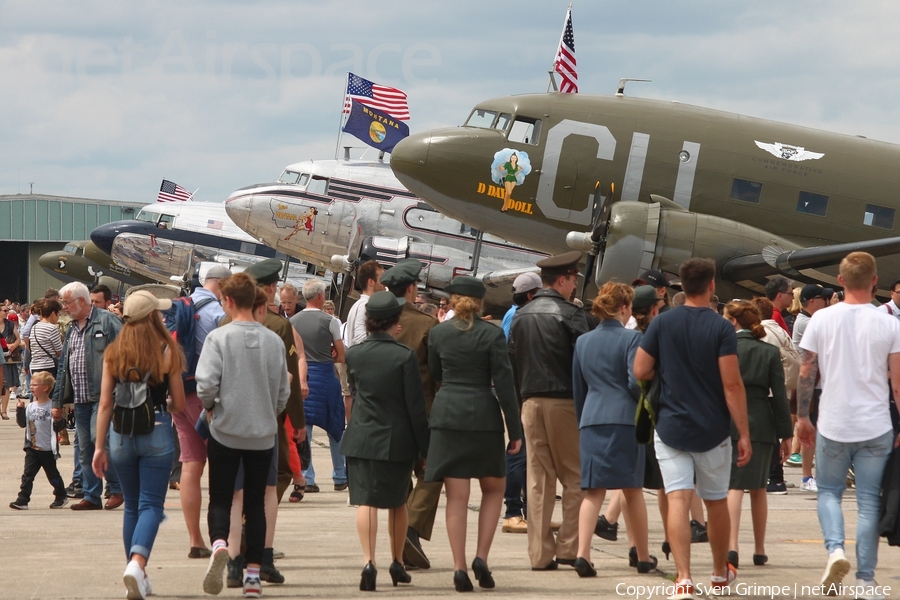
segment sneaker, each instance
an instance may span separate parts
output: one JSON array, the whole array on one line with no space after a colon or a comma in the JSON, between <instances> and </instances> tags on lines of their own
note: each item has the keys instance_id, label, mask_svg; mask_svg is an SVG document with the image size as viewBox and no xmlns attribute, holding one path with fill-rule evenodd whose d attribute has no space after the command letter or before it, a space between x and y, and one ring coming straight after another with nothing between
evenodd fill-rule
<instances>
[{"instance_id":1,"label":"sneaker","mask_svg":"<svg viewBox=\"0 0 900 600\"><path fill-rule=\"evenodd\" d=\"M215 595L219 594L223 587L223 573L226 567L229 557L227 548L223 546L215 550L209 560L208 567L203 582L203 589L205 593Z\"/></svg>"},{"instance_id":2,"label":"sneaker","mask_svg":"<svg viewBox=\"0 0 900 600\"><path fill-rule=\"evenodd\" d=\"M249 598L257 598L261 597L262 593L261 580L256 577L245 577L243 584L243 596Z\"/></svg>"},{"instance_id":3,"label":"sneaker","mask_svg":"<svg viewBox=\"0 0 900 600\"><path fill-rule=\"evenodd\" d=\"M835 585L839 588L842 580L850 571L851 566L845 555L843 548L838 548L831 553L826 564L825 571L820 582L826 589L822 592L826 595L835 595L835 593L829 593L828 588Z\"/></svg>"},{"instance_id":4,"label":"sneaker","mask_svg":"<svg viewBox=\"0 0 900 600\"><path fill-rule=\"evenodd\" d=\"M788 458L785 464L789 466L797 467L802 465L802 455L799 453L794 453Z\"/></svg>"},{"instance_id":5,"label":"sneaker","mask_svg":"<svg viewBox=\"0 0 900 600\"><path fill-rule=\"evenodd\" d=\"M83 489L81 485L73 481L66 489L67 496L70 498L79 499L84 499L84 494Z\"/></svg>"},{"instance_id":6,"label":"sneaker","mask_svg":"<svg viewBox=\"0 0 900 600\"><path fill-rule=\"evenodd\" d=\"M613 542L617 541L617 537L618 523L609 523L605 516L606 515L600 515L595 526L594 533L599 537Z\"/></svg>"},{"instance_id":7,"label":"sneaker","mask_svg":"<svg viewBox=\"0 0 900 600\"><path fill-rule=\"evenodd\" d=\"M149 577L145 570L144 574L145 596L150 596L154 594L151 583Z\"/></svg>"},{"instance_id":8,"label":"sneaker","mask_svg":"<svg viewBox=\"0 0 900 600\"><path fill-rule=\"evenodd\" d=\"M520 516L514 516L503 520L502 531L504 533L519 533L523 534L527 533L527 521Z\"/></svg>"},{"instance_id":9,"label":"sneaker","mask_svg":"<svg viewBox=\"0 0 900 600\"><path fill-rule=\"evenodd\" d=\"M691 534L691 543L705 543L709 541L706 525L701 524L695 520L690 520Z\"/></svg>"},{"instance_id":10,"label":"sneaker","mask_svg":"<svg viewBox=\"0 0 900 600\"><path fill-rule=\"evenodd\" d=\"M693 582L689 579L685 579L675 583L673 587L673 594L667 598L669 600L690 600L694 598L693 593Z\"/></svg>"},{"instance_id":11,"label":"sneaker","mask_svg":"<svg viewBox=\"0 0 900 600\"><path fill-rule=\"evenodd\" d=\"M859 600L884 600L887 598L882 592L885 588L881 586L874 580L869 580L857 579L856 582L855 597Z\"/></svg>"},{"instance_id":12,"label":"sneaker","mask_svg":"<svg viewBox=\"0 0 900 600\"><path fill-rule=\"evenodd\" d=\"M62 495L56 497L53 503L48 508L55 509L59 509L65 507L68 503L68 498L66 495Z\"/></svg>"},{"instance_id":13,"label":"sneaker","mask_svg":"<svg viewBox=\"0 0 900 600\"><path fill-rule=\"evenodd\" d=\"M784 482L778 483L773 482L769 482L767 486L767 493L774 495L787 495L787 487Z\"/></svg>"},{"instance_id":14,"label":"sneaker","mask_svg":"<svg viewBox=\"0 0 900 600\"><path fill-rule=\"evenodd\" d=\"M737 568L730 563L727 563L727 570L725 576L718 576L714 574L711 577L711 588L710 593L717 596L730 595L730 585L736 580L737 574Z\"/></svg>"},{"instance_id":15,"label":"sneaker","mask_svg":"<svg viewBox=\"0 0 900 600\"><path fill-rule=\"evenodd\" d=\"M804 491L813 492L817 492L818 490L816 481L814 477L809 477L807 478L803 478L801 489Z\"/></svg>"},{"instance_id":16,"label":"sneaker","mask_svg":"<svg viewBox=\"0 0 900 600\"><path fill-rule=\"evenodd\" d=\"M349 486L348 482L345 482L341 483L335 483L333 487L335 492L347 490Z\"/></svg>"},{"instance_id":17,"label":"sneaker","mask_svg":"<svg viewBox=\"0 0 900 600\"><path fill-rule=\"evenodd\" d=\"M123 577L123 581L126 588L126 600L145 600L147 593L145 582L146 578L144 571L136 561L132 560L127 564Z\"/></svg>"},{"instance_id":18,"label":"sneaker","mask_svg":"<svg viewBox=\"0 0 900 600\"><path fill-rule=\"evenodd\" d=\"M10 503L9 506L11 509L20 510L28 510L28 503L17 499L16 501Z\"/></svg>"}]
</instances>

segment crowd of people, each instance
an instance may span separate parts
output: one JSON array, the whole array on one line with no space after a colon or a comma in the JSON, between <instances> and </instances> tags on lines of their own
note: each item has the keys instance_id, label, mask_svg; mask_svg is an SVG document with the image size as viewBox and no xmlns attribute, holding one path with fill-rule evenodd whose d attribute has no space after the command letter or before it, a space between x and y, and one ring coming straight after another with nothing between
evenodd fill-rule
<instances>
[{"instance_id":1,"label":"crowd of people","mask_svg":"<svg viewBox=\"0 0 900 600\"><path fill-rule=\"evenodd\" d=\"M720 303L715 294L715 262L695 257L681 264L677 284L660 271L647 271L631 284L606 282L586 309L575 302L581 253L572 252L538 261L539 273L523 273L512 283L513 305L499 325L483 315L486 286L476 277L456 276L437 306L417 288L422 263L407 259L386 270L373 260L358 266L359 298L341 324L320 280L278 287L282 262L269 258L238 274L221 265L209 270L189 299L165 300L140 290L113 306L108 290L72 282L28 307L4 306L4 420L9 398L16 400L16 422L26 430L24 475L13 509L27 510L38 470L44 469L59 509L76 497L72 510L102 510L103 478L109 485L105 509L123 508L126 598L143 599L153 592L146 569L170 487L178 490L190 543L188 558L209 559L201 586L208 595L240 587L245 597L261 597L262 583L283 584L273 548L279 501L319 492L309 444L316 426L327 435L334 491L348 490L363 555L359 590L374 591L377 584L377 509L388 510L391 584L411 584L410 569L431 567L421 540L431 541L442 489L446 492L445 520L457 592L479 588L495 588L488 556L500 520L503 532L527 534L527 557L534 572L570 566L580 578L598 575L590 556L593 535L616 540L620 512L627 526L629 566L648 574L659 566L650 549L644 488L656 491L664 529L663 552L675 560L674 599L729 587L737 579L743 495L750 495L754 566L766 565L767 496L785 494L784 463L803 468L802 489L818 493L818 514L828 555L822 585L837 586L852 568L844 550L842 492L851 481L857 495L856 574L858 597L880 597L875 577L882 472L900 438L893 399L900 390L900 281L893 283L891 302L874 308L877 275L872 255L854 251L840 265L841 292L811 284L795 288L783 276L770 279L764 297ZM71 408L76 459L72 483L67 489L56 463ZM707 584L695 587L690 544L708 540L714 565ZM468 503L473 478L481 490L474 560L466 558ZM174 338L164 319L183 303L194 321L190 340ZM201 477L208 463L208 547L201 526ZM562 522L551 521L561 484Z\"/></svg>"}]
</instances>

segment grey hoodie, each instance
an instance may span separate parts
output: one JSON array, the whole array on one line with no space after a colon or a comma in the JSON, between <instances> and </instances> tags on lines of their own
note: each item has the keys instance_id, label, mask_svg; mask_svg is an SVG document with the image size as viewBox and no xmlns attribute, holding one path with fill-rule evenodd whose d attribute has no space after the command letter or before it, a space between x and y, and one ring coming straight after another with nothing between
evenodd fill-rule
<instances>
[{"instance_id":1,"label":"grey hoodie","mask_svg":"<svg viewBox=\"0 0 900 600\"><path fill-rule=\"evenodd\" d=\"M196 371L197 394L206 409L213 409L209 432L220 443L229 448L248 450L265 450L273 447L278 425L277 417L285 408L290 392L284 346L280 337L257 322L237 321L212 331L205 340Z\"/></svg>"}]
</instances>

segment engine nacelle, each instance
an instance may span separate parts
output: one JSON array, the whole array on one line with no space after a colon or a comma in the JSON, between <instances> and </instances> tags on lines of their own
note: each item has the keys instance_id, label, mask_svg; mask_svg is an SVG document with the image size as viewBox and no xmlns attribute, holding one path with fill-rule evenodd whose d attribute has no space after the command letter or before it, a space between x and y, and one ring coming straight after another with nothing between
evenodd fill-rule
<instances>
[{"instance_id":1,"label":"engine nacelle","mask_svg":"<svg viewBox=\"0 0 900 600\"><path fill-rule=\"evenodd\" d=\"M427 287L441 289L448 286L454 275L453 268L446 264L446 257L435 257L433 244L421 242L409 237L398 238L378 237L370 237L363 240L358 260L359 264L374 259L386 269L407 258L419 260L423 266L419 281Z\"/></svg>"},{"instance_id":2,"label":"engine nacelle","mask_svg":"<svg viewBox=\"0 0 900 600\"><path fill-rule=\"evenodd\" d=\"M728 219L680 210L668 209L657 203L619 202L613 205L605 253L597 265L596 280L598 284L613 280L629 283L646 270L655 269L677 275L680 265L686 260L693 257L711 258L716 261L719 274L723 264L736 257L760 253L764 247L771 245L794 246L789 242L771 233ZM730 282L718 280L720 293L736 294L739 288L753 289L758 286L752 282L741 282L736 286Z\"/></svg>"}]
</instances>

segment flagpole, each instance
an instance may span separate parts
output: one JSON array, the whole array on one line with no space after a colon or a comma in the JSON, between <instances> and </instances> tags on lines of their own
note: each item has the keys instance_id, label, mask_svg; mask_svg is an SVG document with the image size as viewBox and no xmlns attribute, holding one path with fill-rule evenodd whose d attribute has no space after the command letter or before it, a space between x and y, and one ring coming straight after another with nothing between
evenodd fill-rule
<instances>
[{"instance_id":1,"label":"flagpole","mask_svg":"<svg viewBox=\"0 0 900 600\"><path fill-rule=\"evenodd\" d=\"M200 188L198 187L195 191L191 193L190 201L191 199L192 201L194 196Z\"/></svg>"},{"instance_id":2,"label":"flagpole","mask_svg":"<svg viewBox=\"0 0 900 600\"><path fill-rule=\"evenodd\" d=\"M348 70L347 75L347 79L345 85L345 92L342 98L341 105L341 109L339 113L339 125L335 151L335 160L339 160L340 147L343 131L342 131L344 115L344 108L349 88L349 79L350 73Z\"/></svg>"}]
</instances>

